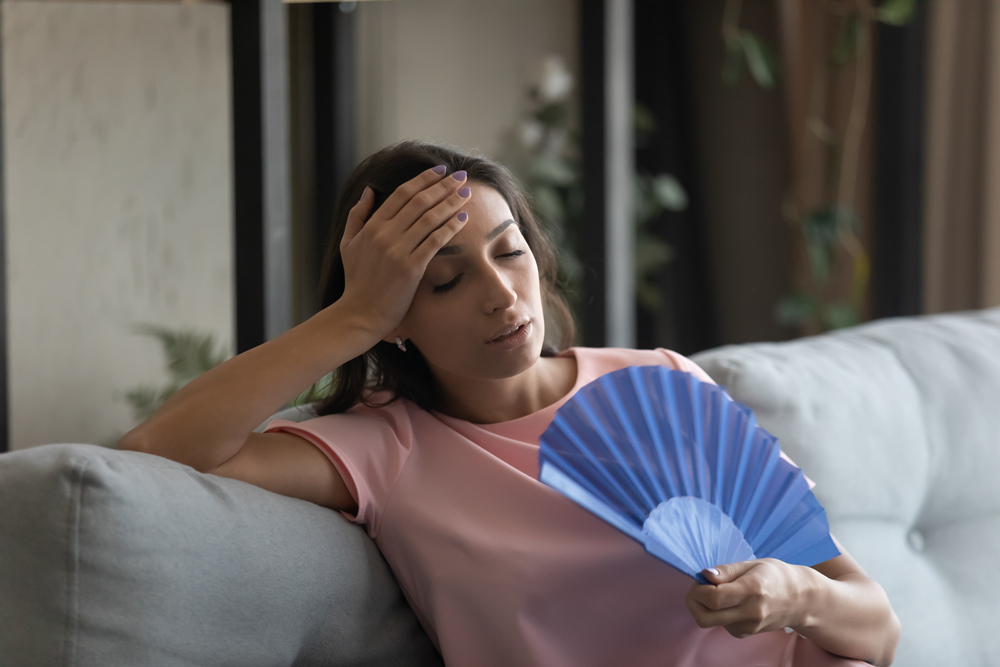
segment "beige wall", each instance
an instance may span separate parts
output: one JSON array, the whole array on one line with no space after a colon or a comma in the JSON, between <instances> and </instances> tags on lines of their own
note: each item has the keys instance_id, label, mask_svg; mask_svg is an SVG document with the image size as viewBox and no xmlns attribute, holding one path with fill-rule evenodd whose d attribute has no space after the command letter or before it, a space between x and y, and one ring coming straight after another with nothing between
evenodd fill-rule
<instances>
[{"instance_id":1,"label":"beige wall","mask_svg":"<svg viewBox=\"0 0 1000 667\"><path fill-rule=\"evenodd\" d=\"M358 116L358 159L402 139L425 139L480 150L495 157L500 151L503 133L515 122L525 105L525 92L542 57L560 54L571 70L576 72L578 32L575 0L409 0L397 2L364 2L357 4Z\"/></svg>"},{"instance_id":2,"label":"beige wall","mask_svg":"<svg viewBox=\"0 0 1000 667\"><path fill-rule=\"evenodd\" d=\"M158 386L167 380L158 342L129 333L131 323L148 322L211 332L231 347L233 339L233 298L228 7L223 3L194 5L3 1L4 163L6 170L10 431L12 449L53 442L102 442L133 427L130 409L113 396L142 382Z\"/></svg>"}]
</instances>

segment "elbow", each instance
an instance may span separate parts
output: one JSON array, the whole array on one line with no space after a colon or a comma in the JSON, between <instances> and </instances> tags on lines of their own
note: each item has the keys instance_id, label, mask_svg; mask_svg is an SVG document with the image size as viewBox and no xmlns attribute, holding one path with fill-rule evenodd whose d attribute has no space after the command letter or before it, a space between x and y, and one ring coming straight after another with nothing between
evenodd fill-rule
<instances>
[{"instance_id":1,"label":"elbow","mask_svg":"<svg viewBox=\"0 0 1000 667\"><path fill-rule=\"evenodd\" d=\"M880 664L888 667L893 663L897 646L901 635L901 623L895 611L890 607L890 614L889 627L887 633L888 639L887 644L887 648L884 659Z\"/></svg>"},{"instance_id":2,"label":"elbow","mask_svg":"<svg viewBox=\"0 0 1000 667\"><path fill-rule=\"evenodd\" d=\"M117 442L117 450L138 452L173 460L177 459L168 451L164 451L163 447L157 447L153 444L158 441L155 437L150 437L149 432L141 430L140 426L127 433Z\"/></svg>"},{"instance_id":3,"label":"elbow","mask_svg":"<svg viewBox=\"0 0 1000 667\"><path fill-rule=\"evenodd\" d=\"M893 662L895 658L895 653L901 634L901 624L897 615L890 605L889 610L889 618L885 626L885 643L881 654L878 658L865 661L877 667L889 667Z\"/></svg>"},{"instance_id":4,"label":"elbow","mask_svg":"<svg viewBox=\"0 0 1000 667\"><path fill-rule=\"evenodd\" d=\"M117 445L117 449L127 451L133 451L145 453L154 453L150 451L148 440L137 427L122 436Z\"/></svg>"}]
</instances>

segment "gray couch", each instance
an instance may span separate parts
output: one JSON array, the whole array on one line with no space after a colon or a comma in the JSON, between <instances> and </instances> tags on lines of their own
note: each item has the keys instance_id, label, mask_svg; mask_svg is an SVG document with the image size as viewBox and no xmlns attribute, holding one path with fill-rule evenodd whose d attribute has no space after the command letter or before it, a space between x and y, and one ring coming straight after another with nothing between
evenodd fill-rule
<instances>
[{"instance_id":1,"label":"gray couch","mask_svg":"<svg viewBox=\"0 0 1000 667\"><path fill-rule=\"evenodd\" d=\"M0 455L0 665L14 667L203 666L440 665L440 660L403 599L384 561L364 531L331 511L149 455L64 443ZM762 425L778 436L784 449L818 483L815 492L827 509L833 531L867 571L885 587L904 625L896 662L900 667L1000 665L1000 309L931 317L879 321L850 330L796 341L723 347L693 357L738 400L754 409ZM280 416L300 420L312 415L294 408Z\"/></svg>"}]
</instances>

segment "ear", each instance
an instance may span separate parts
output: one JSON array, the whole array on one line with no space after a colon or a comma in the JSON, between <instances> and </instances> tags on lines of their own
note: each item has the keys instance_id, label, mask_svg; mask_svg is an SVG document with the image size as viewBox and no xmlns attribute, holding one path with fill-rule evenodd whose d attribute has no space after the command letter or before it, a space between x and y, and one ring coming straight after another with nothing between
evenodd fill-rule
<instances>
[{"instance_id":1,"label":"ear","mask_svg":"<svg viewBox=\"0 0 1000 667\"><path fill-rule=\"evenodd\" d=\"M401 331L397 329L391 332L381 340L394 345L396 344L396 337L398 336L400 340L405 342L407 338L405 334Z\"/></svg>"}]
</instances>

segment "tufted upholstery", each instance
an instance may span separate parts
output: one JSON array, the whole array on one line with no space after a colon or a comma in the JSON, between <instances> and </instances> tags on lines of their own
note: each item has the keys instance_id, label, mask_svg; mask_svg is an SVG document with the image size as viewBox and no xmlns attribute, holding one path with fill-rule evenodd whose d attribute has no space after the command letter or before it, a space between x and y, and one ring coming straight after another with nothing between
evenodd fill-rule
<instances>
[{"instance_id":1,"label":"tufted upholstery","mask_svg":"<svg viewBox=\"0 0 1000 667\"><path fill-rule=\"evenodd\" d=\"M1000 330L1000 309L985 311L883 320L841 332L783 343L765 343L717 348L692 357L739 402L753 408L761 425L779 438L780 445L817 484L814 491L828 513L833 534L886 590L902 622L903 632L895 664L900 667L1000 665Z\"/></svg>"}]
</instances>

